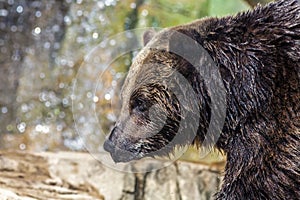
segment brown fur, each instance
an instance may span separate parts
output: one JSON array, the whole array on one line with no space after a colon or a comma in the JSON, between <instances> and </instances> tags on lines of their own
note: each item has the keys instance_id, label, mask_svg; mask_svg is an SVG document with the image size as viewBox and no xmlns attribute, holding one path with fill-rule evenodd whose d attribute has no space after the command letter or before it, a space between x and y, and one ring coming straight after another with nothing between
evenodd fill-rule
<instances>
[{"instance_id":1,"label":"brown fur","mask_svg":"<svg viewBox=\"0 0 300 200\"><path fill-rule=\"evenodd\" d=\"M171 28L155 35L151 40L162 41L167 34L170 39L167 45L181 45L172 40L172 30L186 35L196 41L209 53L219 69L226 91L227 110L224 126L215 146L225 151L227 155L227 161L224 180L221 190L216 196L217 199L239 200L244 199L300 199L300 58L300 4L295 0L280 0L263 7L258 7L251 11L239 14L233 17L203 19L189 24ZM205 138L211 116L211 95L207 90L204 80L191 64L181 57L171 52L153 48L146 48L137 57L131 68L123 88L123 105L121 115L115 127L105 145L105 149L110 152L115 161L123 162L148 156L161 155L172 152L175 145L186 145L194 138L193 142L201 144ZM172 91L175 87L180 89L180 83L165 84L165 80L172 74L174 69L179 72L189 81L197 95L197 100L200 110L199 123L193 121L193 109L189 109L188 104L182 104ZM186 133L178 133L180 124L192 132L196 130L196 136ZM189 113L190 118L186 124L181 124L183 113ZM171 144L171 142L178 134L182 134L179 140ZM186 103L190 97L188 93L183 99ZM154 114L149 108L155 104ZM155 43L150 41L151 45L160 43Z\"/></svg>"}]
</instances>

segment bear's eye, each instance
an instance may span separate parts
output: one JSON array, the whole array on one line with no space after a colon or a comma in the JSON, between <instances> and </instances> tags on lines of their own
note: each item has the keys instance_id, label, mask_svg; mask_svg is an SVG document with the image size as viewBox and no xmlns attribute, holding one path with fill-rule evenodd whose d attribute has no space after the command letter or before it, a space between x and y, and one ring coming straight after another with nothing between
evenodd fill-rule
<instances>
[{"instance_id":1,"label":"bear's eye","mask_svg":"<svg viewBox=\"0 0 300 200\"><path fill-rule=\"evenodd\" d=\"M135 99L134 101L133 99L131 106L132 104L131 108L133 108L130 110L134 111L145 112L147 110L147 106L145 102L141 99Z\"/></svg>"}]
</instances>

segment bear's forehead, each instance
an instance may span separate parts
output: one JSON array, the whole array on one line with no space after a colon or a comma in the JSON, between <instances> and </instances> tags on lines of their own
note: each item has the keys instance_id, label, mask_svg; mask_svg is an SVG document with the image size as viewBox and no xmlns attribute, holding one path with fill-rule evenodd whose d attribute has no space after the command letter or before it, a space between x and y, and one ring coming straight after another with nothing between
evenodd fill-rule
<instances>
[{"instance_id":1,"label":"bear's forehead","mask_svg":"<svg viewBox=\"0 0 300 200\"><path fill-rule=\"evenodd\" d=\"M145 79L145 75L147 75L147 78L152 78L153 74L152 75L148 73L149 71L154 72L160 64L171 65L175 63L176 58L170 54L168 54L170 48L169 46L172 39L173 34L176 33L181 36L177 29L178 28L167 28L162 30L155 34L153 38L148 42L146 46L141 49L141 50L133 60L133 62L130 68L122 88L121 97L123 100L123 104L127 104L130 98L131 93L138 87L138 83L143 81ZM164 68L159 68L161 73L156 74L163 74L164 71L168 72L168 70L161 70Z\"/></svg>"},{"instance_id":2,"label":"bear's forehead","mask_svg":"<svg viewBox=\"0 0 300 200\"><path fill-rule=\"evenodd\" d=\"M124 100L128 96L129 96L132 91L136 86L136 80L142 75L141 73L146 61L154 57L156 52L159 50L167 50L168 48L168 39L170 35L170 29L164 29L156 34L146 46L141 49L141 50L134 59L123 85L122 91L121 95Z\"/></svg>"}]
</instances>

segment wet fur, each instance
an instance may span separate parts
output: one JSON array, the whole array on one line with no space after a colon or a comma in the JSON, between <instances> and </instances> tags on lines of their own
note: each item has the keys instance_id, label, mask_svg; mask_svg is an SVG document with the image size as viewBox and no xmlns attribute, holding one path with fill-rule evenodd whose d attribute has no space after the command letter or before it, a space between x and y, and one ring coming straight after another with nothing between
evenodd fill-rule
<instances>
[{"instance_id":1,"label":"wet fur","mask_svg":"<svg viewBox=\"0 0 300 200\"><path fill-rule=\"evenodd\" d=\"M232 17L203 19L189 24L170 28L194 39L206 49L219 68L226 91L227 99L227 112L224 126L216 147L227 153L227 161L224 180L220 192L216 195L216 199L238 200L243 199L300 199L300 73L300 4L295 0L282 0L269 4L264 7L259 6L252 11L245 12ZM131 152L120 157L118 161L126 161L152 155L152 151L158 154L172 151L173 146L169 146L167 151L158 151L167 145L177 134L179 122L183 112L187 112L188 108L182 106L168 88L162 84L164 79L169 76L171 69L175 69L188 79L198 95L200 109L200 122L199 127L187 127L198 130L194 143L201 144L204 139L210 118L210 97L205 87L203 80L191 65L183 59L169 52L155 50L149 51L140 56L130 71L127 80L124 85L123 110L129 109L129 114L121 114L120 118L106 145L106 149L113 154L121 153L125 150ZM155 104L159 105L161 113L157 113L157 117L163 116L165 124L159 133L151 135L152 126L144 126L150 128L140 131L136 126L147 123L147 108ZM187 135L180 145L189 144L191 136ZM155 63L160 63L166 67L156 67Z\"/></svg>"}]
</instances>

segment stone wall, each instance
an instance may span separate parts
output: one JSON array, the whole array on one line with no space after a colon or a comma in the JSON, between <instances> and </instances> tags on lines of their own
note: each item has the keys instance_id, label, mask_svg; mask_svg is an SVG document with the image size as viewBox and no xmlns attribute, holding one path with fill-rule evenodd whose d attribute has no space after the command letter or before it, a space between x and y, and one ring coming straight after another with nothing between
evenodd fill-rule
<instances>
[{"instance_id":1,"label":"stone wall","mask_svg":"<svg viewBox=\"0 0 300 200\"><path fill-rule=\"evenodd\" d=\"M168 200L213 199L213 194L218 190L220 183L220 176L224 163L216 163L209 165L180 161L175 162L169 166L156 171L144 173L127 173L116 171L105 166L95 159L88 153L62 152L56 153L39 153L17 152L0 152L0 199L28 200L36 199L47 200L51 199L96 200L100 199L111 200L150 200L154 199L159 200ZM148 161L144 165L152 165Z\"/></svg>"}]
</instances>

